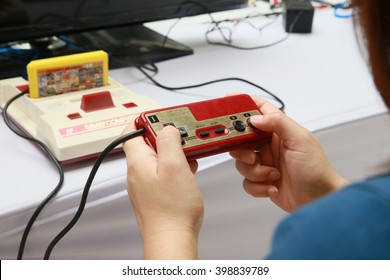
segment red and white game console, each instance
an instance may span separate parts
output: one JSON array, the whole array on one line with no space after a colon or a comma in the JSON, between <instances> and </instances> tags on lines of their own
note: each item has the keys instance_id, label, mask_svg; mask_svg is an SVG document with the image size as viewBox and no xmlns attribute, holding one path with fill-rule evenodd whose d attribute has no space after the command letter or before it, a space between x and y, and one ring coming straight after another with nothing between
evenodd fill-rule
<instances>
[{"instance_id":1,"label":"red and white game console","mask_svg":"<svg viewBox=\"0 0 390 280\"><path fill-rule=\"evenodd\" d=\"M39 98L31 98L26 94L12 103L8 110L8 114L14 123L27 134L45 143L61 163L65 164L79 161L84 159L96 157L113 141L118 138L125 127L133 119L132 115L137 115L143 111L155 109L161 107L156 101L146 96L137 95L113 79L109 79L108 85L100 87L47 97ZM0 80L0 106L4 107L5 103L24 89L28 88L29 82L20 77ZM121 151L120 147L113 151Z\"/></svg>"}]
</instances>

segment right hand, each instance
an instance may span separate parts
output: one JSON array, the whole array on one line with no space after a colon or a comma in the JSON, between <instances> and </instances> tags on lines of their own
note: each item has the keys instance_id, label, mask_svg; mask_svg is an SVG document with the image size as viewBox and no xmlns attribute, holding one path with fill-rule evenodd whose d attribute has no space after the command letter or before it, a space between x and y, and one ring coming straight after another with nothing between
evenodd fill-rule
<instances>
[{"instance_id":1,"label":"right hand","mask_svg":"<svg viewBox=\"0 0 390 280\"><path fill-rule=\"evenodd\" d=\"M177 129L171 126L167 126L157 134L157 154L140 136L125 142L123 147L126 154L126 158L128 174L127 179L127 190L135 212L140 232L144 242L144 253L146 259L192 259L197 258L198 250L197 246L199 234L203 218L203 200L194 174L197 168L197 161L188 162L183 151L180 134ZM123 133L127 134L136 130L135 124L132 120Z\"/></svg>"},{"instance_id":2,"label":"right hand","mask_svg":"<svg viewBox=\"0 0 390 280\"><path fill-rule=\"evenodd\" d=\"M335 171L328 160L319 141L312 133L294 121L270 103L260 98L253 98L263 115L252 116L250 121L253 126L264 131L273 132L272 141L262 146L259 151L247 150L237 150L229 153L236 159L236 169L245 177L243 184L245 191L255 197L270 197L273 202L285 211L290 212L328 193L346 186L348 182Z\"/></svg>"}]
</instances>

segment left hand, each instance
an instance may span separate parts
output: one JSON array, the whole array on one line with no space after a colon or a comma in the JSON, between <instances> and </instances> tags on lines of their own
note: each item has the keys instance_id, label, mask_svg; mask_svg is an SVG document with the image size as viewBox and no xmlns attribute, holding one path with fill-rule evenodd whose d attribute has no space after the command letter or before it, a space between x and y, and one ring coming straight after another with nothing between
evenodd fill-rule
<instances>
[{"instance_id":1,"label":"left hand","mask_svg":"<svg viewBox=\"0 0 390 280\"><path fill-rule=\"evenodd\" d=\"M331 165L320 143L314 134L290 118L273 105L262 98L253 98L263 115L252 116L250 121L253 126L261 130L272 132L272 140L264 145L256 152L249 149L242 149L229 152L236 160L236 168L244 177L243 186L246 192L255 197L269 197L278 206L285 211L290 212L327 194L345 187L348 183Z\"/></svg>"}]
</instances>

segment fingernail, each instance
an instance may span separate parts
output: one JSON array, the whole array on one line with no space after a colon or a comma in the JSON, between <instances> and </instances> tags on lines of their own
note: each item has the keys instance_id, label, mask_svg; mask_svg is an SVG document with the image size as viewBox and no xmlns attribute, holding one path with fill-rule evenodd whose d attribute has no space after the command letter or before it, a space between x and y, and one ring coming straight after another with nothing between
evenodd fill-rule
<instances>
[{"instance_id":1,"label":"fingernail","mask_svg":"<svg viewBox=\"0 0 390 280\"><path fill-rule=\"evenodd\" d=\"M254 164L256 161L256 156L253 151L248 151L248 153L243 155L242 154L241 161L244 163L250 165Z\"/></svg>"},{"instance_id":2,"label":"fingernail","mask_svg":"<svg viewBox=\"0 0 390 280\"><path fill-rule=\"evenodd\" d=\"M274 186L270 186L272 187L268 188L267 193L269 197L275 197L278 193L278 189Z\"/></svg>"},{"instance_id":3,"label":"fingernail","mask_svg":"<svg viewBox=\"0 0 390 280\"><path fill-rule=\"evenodd\" d=\"M263 115L255 115L250 117L250 121L252 124L257 123L262 121L264 117Z\"/></svg>"},{"instance_id":4,"label":"fingernail","mask_svg":"<svg viewBox=\"0 0 390 280\"><path fill-rule=\"evenodd\" d=\"M278 180L280 176L279 172L275 171L271 171L269 175L268 176L269 181L273 182L274 181Z\"/></svg>"}]
</instances>

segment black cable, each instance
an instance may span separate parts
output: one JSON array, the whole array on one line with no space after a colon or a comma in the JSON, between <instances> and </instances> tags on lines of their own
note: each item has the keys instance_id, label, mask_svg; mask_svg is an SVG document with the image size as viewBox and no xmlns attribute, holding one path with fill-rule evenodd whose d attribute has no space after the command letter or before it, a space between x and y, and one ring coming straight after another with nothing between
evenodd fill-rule
<instances>
[{"instance_id":1,"label":"black cable","mask_svg":"<svg viewBox=\"0 0 390 280\"><path fill-rule=\"evenodd\" d=\"M180 16L169 28L164 37L163 44L162 42L162 47L166 47L165 46L168 40L168 38L170 34L173 29L179 22L182 18Z\"/></svg>"},{"instance_id":2,"label":"black cable","mask_svg":"<svg viewBox=\"0 0 390 280\"><path fill-rule=\"evenodd\" d=\"M290 37L289 33L282 38L274 42L268 44L260 45L252 47L243 47L232 44L232 30L226 27L221 27L219 23L225 22L231 20L216 21L213 16L210 10L203 4L198 2L192 1L186 1L181 4L184 5L189 4L193 5L198 6L210 17L211 24L215 26L210 27L208 31L207 30L205 34L206 40L208 44L221 46L228 47L241 50L253 50L271 47L285 41ZM212 31L218 31L221 35L223 39L226 43L216 42L211 41L208 36ZM269 14L265 14L264 16L278 15L281 13L274 12ZM228 36L225 35L223 31L224 29L228 29ZM259 29L260 31L269 25L267 24ZM249 18L249 15L240 20L242 21ZM176 25L177 21L176 23L173 25Z\"/></svg>"},{"instance_id":3,"label":"black cable","mask_svg":"<svg viewBox=\"0 0 390 280\"><path fill-rule=\"evenodd\" d=\"M8 114L7 112L9 107L14 101L28 93L28 90L25 90L11 98L5 105L2 112L2 115L5 123L9 128L12 131L18 136L34 143L41 147L46 152L50 159L57 169L60 177L58 182L56 186L38 206L29 220L26 226L21 239L18 252L17 259L20 260L23 258L24 249L26 244L29 233L34 223L42 210L46 205L58 192L61 188L63 184L64 180L64 171L62 167L48 146L42 142L34 138L27 135L20 130L14 126L8 118Z\"/></svg>"},{"instance_id":4,"label":"black cable","mask_svg":"<svg viewBox=\"0 0 390 280\"><path fill-rule=\"evenodd\" d=\"M174 87L166 86L158 82L145 71L140 67L136 68L145 75L152 83L161 88L172 91L201 87L212 84L221 82L232 81L238 81L249 84L250 85L261 90L269 95L279 103L280 105L279 109L284 111L285 105L285 104L280 98L263 87L261 87L261 86L244 79L236 77L224 78L198 84L188 86Z\"/></svg>"},{"instance_id":5,"label":"black cable","mask_svg":"<svg viewBox=\"0 0 390 280\"><path fill-rule=\"evenodd\" d=\"M154 74L158 74L159 69L158 68L156 64L155 63L151 63L149 64L145 64L138 67L144 68L149 71L153 72Z\"/></svg>"},{"instance_id":6,"label":"black cable","mask_svg":"<svg viewBox=\"0 0 390 280\"><path fill-rule=\"evenodd\" d=\"M120 137L115 140L104 149L96 160L86 182L82 195L78 210L77 211L72 219L62 231L52 240L47 249L44 256L44 260L48 260L53 249L56 245L72 228L75 225L82 214L86 204L89 192L91 186L94 178L101 164L104 159L114 148L122 143L131 139L139 136L145 133L145 127L135 131L131 133L124 135Z\"/></svg>"},{"instance_id":7,"label":"black cable","mask_svg":"<svg viewBox=\"0 0 390 280\"><path fill-rule=\"evenodd\" d=\"M278 16L282 13L268 13L270 14L266 14L248 15L240 19L230 20L232 19L227 19L215 22L211 17L211 23L215 25L208 28L210 29L205 33L206 41L210 44L214 44L218 45L210 40L208 37L209 34L213 32L217 29L223 29L218 25L224 22L233 23L234 23L234 27L243 22L249 24L252 28L257 30L261 32L262 30L271 25L279 18L277 17L272 21L267 23L260 27L256 27L252 22L246 20L248 19L257 17L262 16L267 17L276 15L277 16ZM231 28L225 27L223 28L229 30L229 38L227 41L224 37L226 43L225 44L226 46L230 46L234 48L243 50L247 50L256 49L254 48L248 48L236 46L231 44L232 42L233 31ZM262 48L262 46L260 46L256 48ZM272 45L276 44L277 43L272 43ZM266 45L263 46L266 47Z\"/></svg>"},{"instance_id":8,"label":"black cable","mask_svg":"<svg viewBox=\"0 0 390 280\"><path fill-rule=\"evenodd\" d=\"M213 23L217 26L217 30L219 31L221 35L224 39L225 41L229 42L229 38L226 38L224 33L223 33L221 28L219 26L219 22L216 21L213 16L210 10L202 3L201 3L194 1L185 1L181 4L184 5L188 4L200 7L210 18L212 23Z\"/></svg>"},{"instance_id":9,"label":"black cable","mask_svg":"<svg viewBox=\"0 0 390 280\"><path fill-rule=\"evenodd\" d=\"M209 39L208 34L214 31L214 29L210 29L205 33L206 40L209 44L214 45L228 47L235 49L242 50L249 50L247 51L261 49L271 47L281 43L285 41L289 38L296 23L302 15L302 11L300 11L294 18L294 19L289 27L289 28L286 35L278 40L275 41L267 44L254 46L252 47L243 47L236 45L234 45L230 42L232 42L232 38L231 38L226 42L228 43L218 42L214 42ZM259 32L260 31L274 23L274 21L272 21L259 28ZM230 31L230 37L232 37L232 31ZM220 29L220 28L217 24L216 27ZM214 23L215 25L215 22L211 22Z\"/></svg>"},{"instance_id":10,"label":"black cable","mask_svg":"<svg viewBox=\"0 0 390 280\"><path fill-rule=\"evenodd\" d=\"M213 16L211 11L203 4L198 2L190 1L184 1L180 6L176 14L180 14L183 7L187 5L190 6L192 5L200 7L210 18L211 22L214 26L207 31L205 35L207 43L212 44L224 46L230 46L230 47L242 50L250 50L269 47L278 44L287 39L289 35L279 40L269 44L252 48L248 48L232 45L232 35L233 31L227 27L221 27L220 24L224 22L234 22L237 24L251 18L262 16L267 17L281 14L281 12L273 12L264 14L260 13L253 15L248 15L242 18L243 19L233 20L227 19L219 21L216 21ZM208 34L216 30L220 33L223 39L226 43L217 43L213 42L208 38ZM166 34L162 45L164 46L167 40L169 35L172 30L182 18L181 16L170 26L168 31ZM271 23L268 23L257 29L260 31L274 22L273 20ZM225 35L223 31L225 28L228 32L228 36ZM188 14L184 11L184 15ZM250 23L252 27L256 28Z\"/></svg>"},{"instance_id":11,"label":"black cable","mask_svg":"<svg viewBox=\"0 0 390 280\"><path fill-rule=\"evenodd\" d=\"M236 45L234 45L230 43L214 42L209 39L207 35L211 32L214 30L209 30L206 34L206 39L208 44L213 45L228 47L235 49L242 50L249 50L247 51L261 49L271 47L281 43L285 41L289 38L291 34L289 33L280 39L270 43L269 44L259 45L251 47L244 47Z\"/></svg>"},{"instance_id":12,"label":"black cable","mask_svg":"<svg viewBox=\"0 0 390 280\"><path fill-rule=\"evenodd\" d=\"M144 65L136 67L139 71L145 75L153 84L161 88L171 91L175 91L200 87L205 86L216 83L230 81L239 81L250 85L261 90L266 93L279 103L280 105L279 109L284 110L285 108L285 103L277 96L261 86L244 79L236 77L224 78L198 84L192 85L187 86L175 87L166 86L156 81L152 76L147 73L144 69L148 70L152 72L156 75L159 71L157 65L151 62L150 66L151 68L147 67L147 65ZM124 64L127 62L118 58L113 55L109 56L114 59L119 61Z\"/></svg>"}]
</instances>

